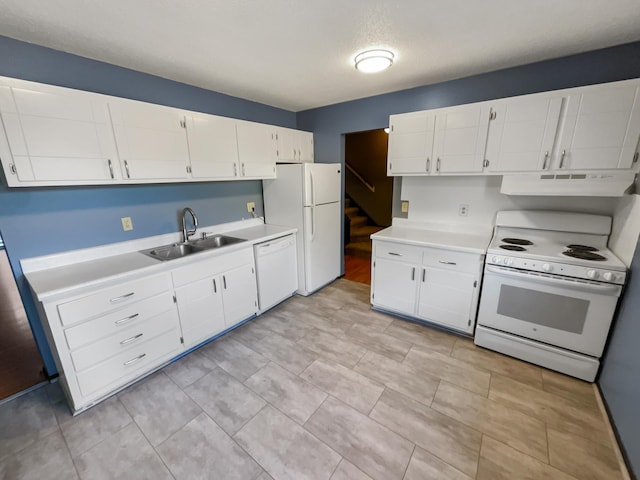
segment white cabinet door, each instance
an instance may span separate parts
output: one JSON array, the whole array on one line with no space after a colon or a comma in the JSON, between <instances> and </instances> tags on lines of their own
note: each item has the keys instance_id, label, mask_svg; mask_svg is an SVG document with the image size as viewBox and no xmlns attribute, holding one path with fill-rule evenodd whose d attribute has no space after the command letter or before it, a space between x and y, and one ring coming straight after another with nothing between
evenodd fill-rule
<instances>
[{"instance_id":1,"label":"white cabinet door","mask_svg":"<svg viewBox=\"0 0 640 480\"><path fill-rule=\"evenodd\" d=\"M277 157L279 162L288 162L295 163L299 162L299 139L296 130L282 127L278 127L276 135L277 143Z\"/></svg>"},{"instance_id":2,"label":"white cabinet door","mask_svg":"<svg viewBox=\"0 0 640 480\"><path fill-rule=\"evenodd\" d=\"M415 264L389 260L382 258L375 258L374 265L372 272L372 301L373 305L385 308L410 315L415 315L418 268Z\"/></svg>"},{"instance_id":3,"label":"white cabinet door","mask_svg":"<svg viewBox=\"0 0 640 480\"><path fill-rule=\"evenodd\" d=\"M435 113L424 111L390 116L390 127L388 148L387 175L421 174L429 174L435 167L432 156L435 126Z\"/></svg>"},{"instance_id":4,"label":"white cabinet door","mask_svg":"<svg viewBox=\"0 0 640 480\"><path fill-rule=\"evenodd\" d=\"M314 162L314 155L313 132L299 131L297 132L299 143L299 152L298 161L306 163L310 163Z\"/></svg>"},{"instance_id":5,"label":"white cabinet door","mask_svg":"<svg viewBox=\"0 0 640 480\"><path fill-rule=\"evenodd\" d=\"M257 313L258 308L257 295L257 287L254 267L250 264L246 264L237 268L227 271L219 277L222 283L222 291L226 329L232 326L239 322L248 318Z\"/></svg>"},{"instance_id":6,"label":"white cabinet door","mask_svg":"<svg viewBox=\"0 0 640 480\"><path fill-rule=\"evenodd\" d=\"M488 171L496 173L547 170L551 167L551 156L558 127L563 100L562 96L534 95L529 95L497 102L493 106L496 117L490 121L486 158L488 165Z\"/></svg>"},{"instance_id":7,"label":"white cabinet door","mask_svg":"<svg viewBox=\"0 0 640 480\"><path fill-rule=\"evenodd\" d=\"M203 114L187 116L187 131L192 177L200 179L231 179L238 176L238 149L236 133L236 121L229 118Z\"/></svg>"},{"instance_id":8,"label":"white cabinet door","mask_svg":"<svg viewBox=\"0 0 640 480\"><path fill-rule=\"evenodd\" d=\"M474 299L476 279L474 274L460 272L428 266L422 268L417 316L454 329L471 333L473 330L474 320L471 316L472 308L472 303Z\"/></svg>"},{"instance_id":9,"label":"white cabinet door","mask_svg":"<svg viewBox=\"0 0 640 480\"><path fill-rule=\"evenodd\" d=\"M114 134L125 179L138 180L185 180L190 178L189 169L189 153L185 129L185 117L179 110L163 106L133 101L113 101L109 105Z\"/></svg>"},{"instance_id":10,"label":"white cabinet door","mask_svg":"<svg viewBox=\"0 0 640 480\"><path fill-rule=\"evenodd\" d=\"M219 278L205 278L176 289L175 292L185 348L189 348L211 337L225 329L224 314L222 300L222 288Z\"/></svg>"},{"instance_id":11,"label":"white cabinet door","mask_svg":"<svg viewBox=\"0 0 640 480\"><path fill-rule=\"evenodd\" d=\"M640 133L640 100L638 96L638 86L625 84L616 86L600 85L578 90L574 93L569 94L560 142L555 154L555 168L561 170L578 170L632 168Z\"/></svg>"},{"instance_id":12,"label":"white cabinet door","mask_svg":"<svg viewBox=\"0 0 640 480\"><path fill-rule=\"evenodd\" d=\"M240 167L240 173L242 177L251 178L275 178L275 166L277 159L277 147L275 129L276 127L252 122L242 121L237 121L237 129L238 147Z\"/></svg>"},{"instance_id":13,"label":"white cabinet door","mask_svg":"<svg viewBox=\"0 0 640 480\"><path fill-rule=\"evenodd\" d=\"M441 111L437 114L434 142L435 171L432 173L469 173L482 172L489 121L491 110L490 106L485 103L455 107Z\"/></svg>"},{"instance_id":14,"label":"white cabinet door","mask_svg":"<svg viewBox=\"0 0 640 480\"><path fill-rule=\"evenodd\" d=\"M9 186L20 186L27 182L39 185L98 183L113 183L120 175L114 143L110 128L106 103L93 94L44 85L37 89L0 87L0 113L11 158L2 158L12 166L4 165Z\"/></svg>"}]
</instances>

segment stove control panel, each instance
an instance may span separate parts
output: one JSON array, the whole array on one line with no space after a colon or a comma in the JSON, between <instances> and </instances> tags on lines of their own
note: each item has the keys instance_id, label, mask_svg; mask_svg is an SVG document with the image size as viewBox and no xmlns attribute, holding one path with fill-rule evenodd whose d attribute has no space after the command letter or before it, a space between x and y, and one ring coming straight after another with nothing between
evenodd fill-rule
<instances>
[{"instance_id":1,"label":"stove control panel","mask_svg":"<svg viewBox=\"0 0 640 480\"><path fill-rule=\"evenodd\" d=\"M626 275L626 272L610 271L605 269L566 264L555 262L542 261L522 258L488 254L486 258L486 263L492 265L512 267L517 269L560 275L609 283L624 284Z\"/></svg>"}]
</instances>

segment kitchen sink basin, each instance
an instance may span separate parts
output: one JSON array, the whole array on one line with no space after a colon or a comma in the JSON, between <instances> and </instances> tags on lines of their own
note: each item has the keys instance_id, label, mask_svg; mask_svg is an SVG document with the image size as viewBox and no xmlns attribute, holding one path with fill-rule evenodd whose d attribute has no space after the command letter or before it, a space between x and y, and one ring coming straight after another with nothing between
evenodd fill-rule
<instances>
[{"instance_id":1,"label":"kitchen sink basin","mask_svg":"<svg viewBox=\"0 0 640 480\"><path fill-rule=\"evenodd\" d=\"M176 243L141 251L141 253L162 261L170 260L184 257L195 253L227 246L247 241L244 239L222 235L215 235L210 237L191 241L186 243Z\"/></svg>"}]
</instances>

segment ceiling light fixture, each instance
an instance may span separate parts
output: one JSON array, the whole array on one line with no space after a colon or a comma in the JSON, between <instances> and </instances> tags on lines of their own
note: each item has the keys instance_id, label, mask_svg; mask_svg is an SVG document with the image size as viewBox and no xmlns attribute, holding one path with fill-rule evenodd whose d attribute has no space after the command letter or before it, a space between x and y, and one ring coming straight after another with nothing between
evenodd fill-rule
<instances>
[{"instance_id":1,"label":"ceiling light fixture","mask_svg":"<svg viewBox=\"0 0 640 480\"><path fill-rule=\"evenodd\" d=\"M362 52L355 56L354 60L356 69L364 73L376 73L384 70L388 68L393 64L394 58L394 53L388 50L380 49L373 49Z\"/></svg>"}]
</instances>

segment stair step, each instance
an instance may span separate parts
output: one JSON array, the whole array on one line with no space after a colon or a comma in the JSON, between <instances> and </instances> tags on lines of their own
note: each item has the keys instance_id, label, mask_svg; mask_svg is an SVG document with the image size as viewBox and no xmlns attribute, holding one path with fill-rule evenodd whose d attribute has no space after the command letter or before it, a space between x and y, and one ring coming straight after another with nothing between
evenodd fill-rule
<instances>
[{"instance_id":1,"label":"stair step","mask_svg":"<svg viewBox=\"0 0 640 480\"><path fill-rule=\"evenodd\" d=\"M364 216L352 216L354 217L349 217L350 219L350 223L351 229L366 225L368 218Z\"/></svg>"},{"instance_id":2,"label":"stair step","mask_svg":"<svg viewBox=\"0 0 640 480\"><path fill-rule=\"evenodd\" d=\"M346 207L344 210L346 215L351 218L359 215L359 208L357 207Z\"/></svg>"},{"instance_id":3,"label":"stair step","mask_svg":"<svg viewBox=\"0 0 640 480\"><path fill-rule=\"evenodd\" d=\"M367 241L365 242L351 242L345 246L345 255L349 255L362 258L371 258L372 250L371 241Z\"/></svg>"},{"instance_id":4,"label":"stair step","mask_svg":"<svg viewBox=\"0 0 640 480\"><path fill-rule=\"evenodd\" d=\"M350 232L350 242L364 242L370 240L370 235L375 233L383 229L383 227L365 225L360 227L352 228Z\"/></svg>"}]
</instances>

